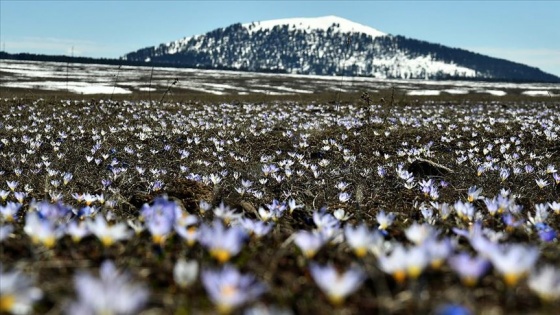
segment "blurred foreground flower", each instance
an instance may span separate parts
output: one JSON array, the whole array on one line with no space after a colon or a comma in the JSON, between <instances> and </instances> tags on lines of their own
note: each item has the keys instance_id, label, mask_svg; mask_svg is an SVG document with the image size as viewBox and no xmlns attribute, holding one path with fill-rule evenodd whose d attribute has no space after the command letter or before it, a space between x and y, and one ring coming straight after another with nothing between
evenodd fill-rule
<instances>
[{"instance_id":1,"label":"blurred foreground flower","mask_svg":"<svg viewBox=\"0 0 560 315\"><path fill-rule=\"evenodd\" d=\"M173 270L173 274L175 283L181 288L185 288L195 282L198 275L199 265L197 261L195 260L188 261L184 258L179 258L176 263Z\"/></svg>"},{"instance_id":2,"label":"blurred foreground flower","mask_svg":"<svg viewBox=\"0 0 560 315\"><path fill-rule=\"evenodd\" d=\"M87 227L91 232L92 234L96 235L103 245L107 247L110 246L117 241L128 239L132 236L132 231L130 231L125 223L118 223L113 225L109 225L105 219L101 215L97 215L93 221L89 220L87 222Z\"/></svg>"},{"instance_id":3,"label":"blurred foreground flower","mask_svg":"<svg viewBox=\"0 0 560 315\"><path fill-rule=\"evenodd\" d=\"M7 224L5 225L0 225L0 242L1 242L7 238L12 232L14 228L13 227L12 225Z\"/></svg>"},{"instance_id":4,"label":"blurred foreground flower","mask_svg":"<svg viewBox=\"0 0 560 315\"><path fill-rule=\"evenodd\" d=\"M41 244L48 248L52 248L55 244L57 239L63 236L64 231L60 227L56 227L52 222L46 219L40 219L38 212L28 212L26 216L25 224L24 229L25 233L29 236L34 244Z\"/></svg>"},{"instance_id":5,"label":"blurred foreground flower","mask_svg":"<svg viewBox=\"0 0 560 315\"><path fill-rule=\"evenodd\" d=\"M162 245L172 231L177 218L182 216L181 213L181 209L177 203L173 201L169 201L166 196L155 198L153 205L144 204L140 210L141 216L146 221L146 226L152 237L152 241L157 244Z\"/></svg>"},{"instance_id":6,"label":"blurred foreground flower","mask_svg":"<svg viewBox=\"0 0 560 315\"><path fill-rule=\"evenodd\" d=\"M291 315L295 314L289 309L285 308L280 308L276 306L267 306L263 304L257 304L257 305L247 308L244 310L243 315Z\"/></svg>"},{"instance_id":7,"label":"blurred foreground flower","mask_svg":"<svg viewBox=\"0 0 560 315\"><path fill-rule=\"evenodd\" d=\"M378 258L379 260L379 265L380 269L386 273L391 274L396 282L400 283L404 282L406 278L407 260L407 253L404 247L399 244L394 248L390 254L380 254Z\"/></svg>"},{"instance_id":8,"label":"blurred foreground flower","mask_svg":"<svg viewBox=\"0 0 560 315\"><path fill-rule=\"evenodd\" d=\"M2 264L0 264L0 313L25 314L31 313L33 304L37 301L42 298L43 293L39 288L33 287L33 282L31 278L23 274L19 271L15 271L4 273Z\"/></svg>"},{"instance_id":9,"label":"blurred foreground flower","mask_svg":"<svg viewBox=\"0 0 560 315\"><path fill-rule=\"evenodd\" d=\"M439 307L438 307L434 313L436 315L469 315L474 314L466 307L461 305L455 304L447 304Z\"/></svg>"},{"instance_id":10,"label":"blurred foreground flower","mask_svg":"<svg viewBox=\"0 0 560 315\"><path fill-rule=\"evenodd\" d=\"M80 273L76 275L74 279L76 293L77 291L78 301L71 304L66 310L66 314L137 314L143 307L146 303L149 295L148 290L142 285L133 284L130 280L130 276L126 273L119 272L112 261L104 261L99 269L100 277L98 278L86 273Z\"/></svg>"},{"instance_id":11,"label":"blurred foreground flower","mask_svg":"<svg viewBox=\"0 0 560 315\"><path fill-rule=\"evenodd\" d=\"M455 256L449 258L449 265L459 276L464 285L470 286L474 286L478 281L482 275L484 275L490 267L490 263L486 259L479 257L472 257L467 253L462 253Z\"/></svg>"},{"instance_id":12,"label":"blurred foreground flower","mask_svg":"<svg viewBox=\"0 0 560 315\"><path fill-rule=\"evenodd\" d=\"M21 203L11 202L10 200L5 206L1 205L0 206L0 218L6 221L7 222L14 222L17 218L17 214L20 209L22 205Z\"/></svg>"},{"instance_id":13,"label":"blurred foreground flower","mask_svg":"<svg viewBox=\"0 0 560 315\"><path fill-rule=\"evenodd\" d=\"M306 258L313 258L317 252L326 242L328 238L324 233L320 232L310 232L305 230L301 230L295 233L294 242L302 252Z\"/></svg>"},{"instance_id":14,"label":"blurred foreground flower","mask_svg":"<svg viewBox=\"0 0 560 315\"><path fill-rule=\"evenodd\" d=\"M371 244L377 243L378 239L383 237L379 232L370 230L364 223L354 228L350 225L346 225L344 229L344 233L347 244L351 247L357 257L363 257L366 255L369 248Z\"/></svg>"},{"instance_id":15,"label":"blurred foreground flower","mask_svg":"<svg viewBox=\"0 0 560 315\"><path fill-rule=\"evenodd\" d=\"M220 220L215 220L212 225L208 225L204 224L200 226L198 237L199 242L207 249L212 257L222 263L227 262L233 256L237 255L241 250L247 237L247 235L241 227L235 226L228 228L226 228Z\"/></svg>"},{"instance_id":16,"label":"blurred foreground flower","mask_svg":"<svg viewBox=\"0 0 560 315\"><path fill-rule=\"evenodd\" d=\"M237 269L229 265L225 265L221 270L215 271L206 270L202 272L202 282L212 301L217 307L218 311L223 314L227 314L231 312L237 307L241 305L254 300L259 296L266 291L266 286L260 282L252 275L241 274Z\"/></svg>"},{"instance_id":17,"label":"blurred foreground flower","mask_svg":"<svg viewBox=\"0 0 560 315\"><path fill-rule=\"evenodd\" d=\"M322 291L326 294L330 302L334 305L341 305L346 297L356 291L362 284L366 277L364 271L358 267L353 267L343 273L339 273L332 265L321 266L317 264L313 263L310 266L310 271L313 278Z\"/></svg>"},{"instance_id":18,"label":"blurred foreground flower","mask_svg":"<svg viewBox=\"0 0 560 315\"><path fill-rule=\"evenodd\" d=\"M551 302L560 299L560 269L554 267L550 265L548 265L541 268L540 270L532 272L528 279L528 284L529 288L539 296L542 300Z\"/></svg>"},{"instance_id":19,"label":"blurred foreground flower","mask_svg":"<svg viewBox=\"0 0 560 315\"><path fill-rule=\"evenodd\" d=\"M496 251L491 252L489 257L496 270L503 276L505 283L509 286L513 286L517 284L519 280L525 276L533 267L539 255L539 251L538 248L519 244L510 244L500 248Z\"/></svg>"}]
</instances>

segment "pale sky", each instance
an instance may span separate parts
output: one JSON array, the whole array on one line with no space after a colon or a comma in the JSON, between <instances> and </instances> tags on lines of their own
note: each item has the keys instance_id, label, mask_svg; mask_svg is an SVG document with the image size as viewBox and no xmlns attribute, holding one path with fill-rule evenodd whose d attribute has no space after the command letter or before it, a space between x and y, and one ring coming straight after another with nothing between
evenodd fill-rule
<instances>
[{"instance_id":1,"label":"pale sky","mask_svg":"<svg viewBox=\"0 0 560 315\"><path fill-rule=\"evenodd\" d=\"M67 1L32 1L0 0L0 48L12 53L23 52L50 54L73 54L79 56L115 58L144 47L152 46L190 36L200 34L238 22L242 23L283 18L335 15L375 28L383 32L464 49L537 67L546 72L560 76L560 1L343 1Z\"/></svg>"}]
</instances>

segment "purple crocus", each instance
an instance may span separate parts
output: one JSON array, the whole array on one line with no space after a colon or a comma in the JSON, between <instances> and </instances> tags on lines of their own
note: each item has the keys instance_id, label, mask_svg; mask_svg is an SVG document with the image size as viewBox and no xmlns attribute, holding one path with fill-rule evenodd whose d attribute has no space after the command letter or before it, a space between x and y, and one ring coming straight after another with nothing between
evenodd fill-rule
<instances>
[{"instance_id":1,"label":"purple crocus","mask_svg":"<svg viewBox=\"0 0 560 315\"><path fill-rule=\"evenodd\" d=\"M475 256L476 257L472 257L467 253L463 253L453 256L448 259L449 266L458 274L461 280L465 285L469 286L473 286L477 283L481 276L485 274L489 270L490 264L488 260L484 258Z\"/></svg>"},{"instance_id":2,"label":"purple crocus","mask_svg":"<svg viewBox=\"0 0 560 315\"><path fill-rule=\"evenodd\" d=\"M198 239L201 245L207 249L212 257L222 263L226 262L233 256L238 254L241 250L247 237L247 235L241 227L235 226L228 228L226 228L220 220L215 220L212 225L202 224L199 230Z\"/></svg>"},{"instance_id":3,"label":"purple crocus","mask_svg":"<svg viewBox=\"0 0 560 315\"><path fill-rule=\"evenodd\" d=\"M133 283L129 274L117 270L113 262L109 261L104 261L100 267L99 272L99 278L87 273L79 273L74 277L75 289L79 300L69 305L65 312L68 314L137 314L144 306L147 302L149 293L147 289L142 285Z\"/></svg>"},{"instance_id":4,"label":"purple crocus","mask_svg":"<svg viewBox=\"0 0 560 315\"><path fill-rule=\"evenodd\" d=\"M266 291L266 286L257 280L253 275L240 273L239 271L230 265L225 265L221 270L204 270L201 275L202 282L212 302L216 305L219 312L223 314L228 314L241 305L254 300Z\"/></svg>"}]
</instances>

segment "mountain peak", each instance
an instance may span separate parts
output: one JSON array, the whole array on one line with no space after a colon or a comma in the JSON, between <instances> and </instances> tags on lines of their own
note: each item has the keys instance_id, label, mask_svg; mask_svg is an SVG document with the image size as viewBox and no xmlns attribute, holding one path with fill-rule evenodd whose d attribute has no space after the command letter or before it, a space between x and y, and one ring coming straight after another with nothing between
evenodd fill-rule
<instances>
[{"instance_id":1,"label":"mountain peak","mask_svg":"<svg viewBox=\"0 0 560 315\"><path fill-rule=\"evenodd\" d=\"M394 35L389 35L370 27L336 16L277 19L243 24L238 23L212 30L207 33L156 46L144 48L126 55L125 60L151 62L155 64L186 66L198 68L210 68L323 75L370 76L381 78L422 79L462 79L466 78L517 81L558 82L559 78L543 72L538 69L445 46ZM345 43L340 40L345 38L353 39Z\"/></svg>"},{"instance_id":2,"label":"mountain peak","mask_svg":"<svg viewBox=\"0 0 560 315\"><path fill-rule=\"evenodd\" d=\"M363 25L337 16L332 15L328 16L308 18L290 18L269 20L242 24L251 33L261 30L269 30L277 26L281 26L288 25L291 29L312 30L326 30L334 25L335 25L336 31L344 33L355 32L360 33L364 33L373 37L373 38L387 35L387 34L368 26Z\"/></svg>"}]
</instances>

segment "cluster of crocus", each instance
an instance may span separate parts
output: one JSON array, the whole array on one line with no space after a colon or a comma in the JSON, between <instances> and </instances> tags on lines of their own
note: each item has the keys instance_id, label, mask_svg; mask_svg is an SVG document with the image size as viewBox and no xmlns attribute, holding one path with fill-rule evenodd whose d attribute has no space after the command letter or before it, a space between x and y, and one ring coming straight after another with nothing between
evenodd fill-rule
<instances>
[{"instance_id":1,"label":"cluster of crocus","mask_svg":"<svg viewBox=\"0 0 560 315\"><path fill-rule=\"evenodd\" d=\"M1 128L10 131L16 124L17 136L0 139L2 146L24 147L20 154L5 150L0 153L5 158L9 180L0 192L0 241L9 242L12 235L18 238L20 218L25 218L24 232L35 242L50 248L65 234L77 242L92 232L106 246L133 237L132 229L138 237L145 228L155 244L163 246L175 233L191 246L197 241L219 262L226 263L241 252L247 243L253 244L275 228L278 236L288 230L282 225L300 219L283 217L303 207L299 201L323 190L327 204L338 204L339 209L331 212L326 209L318 210L290 237L305 256L312 277L333 304L339 304L365 281L365 272L356 266L344 271L330 264L323 266L311 261L322 247L330 246L321 258L350 253L360 258L360 263L369 263L371 259L399 282L420 277L426 268L438 269L446 262L466 286L474 286L492 267L508 286L515 286L527 275L529 288L546 301L558 297L558 271L552 267L536 268L539 250L530 245L508 243L508 232L527 233L529 239L553 242L557 236L552 213L560 213L558 202L536 204L525 211L515 199L521 197L508 190L484 197L481 188L472 185L460 200L434 201L447 198L446 182L410 172L403 162L422 157L439 160L431 146L438 141L445 147L456 148L450 162L460 170L464 165L477 167L477 185L483 184L485 193L493 191L492 182L515 188L514 181L530 182L539 198L557 187L560 179L555 165L544 162L551 159L550 153L539 150L530 152L522 146L526 139L557 141L558 124L550 110L524 109L511 112L474 106L451 122L437 113L442 109L432 105L421 109L429 118L417 119L415 109L409 112L396 108L384 119L351 106L337 108L335 115L314 104L303 107L304 119L320 111L320 121L304 122L290 110L258 106L258 115L249 107L241 106L253 121L244 128L235 129L231 112L235 106L224 104L186 115L163 115L168 108L159 108L156 114L149 112L151 104L140 102L134 106L122 106L135 117L146 114L150 120L161 122L161 128L152 128L147 125L131 126L124 112L113 117L120 123L109 127L109 132L96 127L87 132L81 124L57 131L61 141L50 141L54 152L71 152L61 144L67 138L79 141L90 135L95 143L85 160L100 171L94 181L107 197L118 189L128 168L152 192L166 190L163 180L178 169L154 162L161 155L179 157L181 177L228 189L233 187L243 199L256 199L259 206L256 217L248 217L222 203L217 207L201 202L201 217L189 214L174 201L160 197L141 208L141 220L134 218L127 225L111 217L111 203L103 194L73 193L78 209L71 209L60 202L69 199L66 191L82 191L74 186L60 192L55 190L73 185L71 174L55 168L54 158L62 159L64 155L36 157L36 152L44 139L50 139L51 123L40 114L31 132L21 123L19 111L41 107L25 106L10 110L12 115L5 115ZM398 214L404 220L393 226L396 215L375 209L377 223L359 221L363 216L352 207L354 201L361 206L370 202L371 190L354 180L353 175L369 179L377 168L378 191L391 186L426 202ZM373 137L390 137L404 128L427 128L441 135L428 142L420 136L402 141L400 148L373 152L372 160L380 165L363 165L351 140L362 138L365 120L373 124L389 124L384 133L373 128ZM227 265L213 275L211 283L221 283L208 293L221 311L229 311L259 296L241 283L252 282L258 288L258 281L249 281L234 268ZM269 136L272 131L294 144L261 155L256 172L247 167L254 156L234 150L242 138ZM174 267L174 278L178 286L187 287L197 280L198 262L179 259ZM44 176L51 203L28 200L32 188L23 182L27 172ZM504 138L496 131L511 118L522 127L518 135ZM298 201L267 200L268 185L277 185L286 199L297 196ZM180 148L170 141L160 144L153 140L168 136L166 127L172 125L172 134L182 134ZM134 131L143 144L113 139L121 131ZM342 133L321 139L315 128L342 128ZM298 187L293 179L306 179L306 192L289 191L288 187ZM449 228L469 240L458 245ZM92 308L76 302L76 312L84 313ZM412 216L419 222L411 222L404 214L417 209L421 212ZM6 294L1 305L12 305L12 298ZM106 109L101 101L93 112L102 113ZM487 218L495 231L482 227ZM317 139L321 150L309 151ZM399 211L390 201L384 208ZM200 133L208 130L215 134L209 137ZM300 228L306 224L315 226L312 230ZM397 164L397 174L387 174ZM107 143L115 144L115 148L102 148ZM523 204L529 202L524 189ZM223 117L217 124L212 117ZM61 120L59 124L68 124L70 120ZM275 124L283 124L280 133ZM102 312L118 312L104 308ZM446 229L437 229L440 222ZM243 296L245 290L254 293Z\"/></svg>"},{"instance_id":2,"label":"cluster of crocus","mask_svg":"<svg viewBox=\"0 0 560 315\"><path fill-rule=\"evenodd\" d=\"M173 228L179 218L183 217L182 211L178 204L173 201L169 201L166 196L155 199L151 205L147 204L143 205L140 211L140 216L145 222L146 226L152 237L153 242L157 244L162 245L173 230Z\"/></svg>"},{"instance_id":3,"label":"cluster of crocus","mask_svg":"<svg viewBox=\"0 0 560 315\"><path fill-rule=\"evenodd\" d=\"M423 247L412 247L408 249L398 243L389 253L380 255L378 259L380 269L385 272L392 275L395 280L399 283L403 283L407 277L414 279L418 277L426 266L428 265L429 261L427 253Z\"/></svg>"},{"instance_id":4,"label":"cluster of crocus","mask_svg":"<svg viewBox=\"0 0 560 315\"><path fill-rule=\"evenodd\" d=\"M324 246L328 241L341 242L342 232L340 228L341 222L333 215L327 212L327 208L322 208L321 210L315 211L314 210L312 218L316 228L312 231L302 230L296 232L293 236L293 240L296 245L307 258L313 258L320 248Z\"/></svg>"},{"instance_id":5,"label":"cluster of crocus","mask_svg":"<svg viewBox=\"0 0 560 315\"><path fill-rule=\"evenodd\" d=\"M263 208L259 206L258 213L262 221L267 221L271 220L276 222L278 219L282 217L284 213L287 208L288 207L286 203L280 202L278 200L274 199L271 204L266 205L268 209Z\"/></svg>"}]
</instances>

